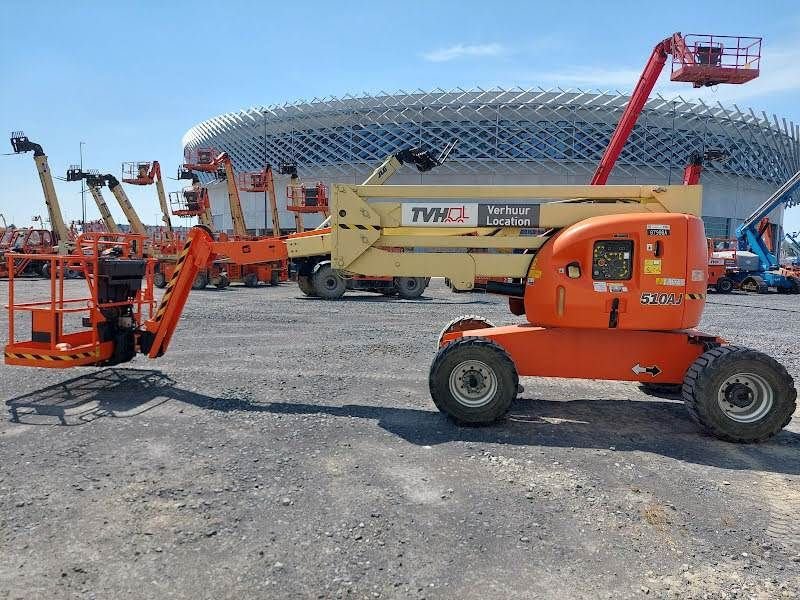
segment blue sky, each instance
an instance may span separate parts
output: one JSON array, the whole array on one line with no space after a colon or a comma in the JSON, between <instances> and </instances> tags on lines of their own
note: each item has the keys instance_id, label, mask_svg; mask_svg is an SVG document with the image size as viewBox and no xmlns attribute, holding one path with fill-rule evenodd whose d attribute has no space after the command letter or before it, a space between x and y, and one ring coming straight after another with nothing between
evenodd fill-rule
<instances>
[{"instance_id":1,"label":"blue sky","mask_svg":"<svg viewBox=\"0 0 800 600\"><path fill-rule=\"evenodd\" d=\"M724 86L700 92L705 99L768 111L800 123L800 4L795 0L738 1L672 1L660 4L637 1L483 2L463 1L415 2L351 1L277 2L85 1L73 2L2 0L0 57L3 91L0 95L0 133L21 129L46 148L54 173L62 175L69 164L78 162L80 141L85 142L84 166L118 174L121 161L159 159L166 174L173 174L181 157L180 137L194 124L217 114L250 106L350 93L479 86L555 86L630 91L653 45L674 31L764 36L765 40L761 78L744 86ZM44 213L44 204L32 159L28 156L0 156L0 212L20 225L29 224L31 215ZM154 188L127 188L144 221L158 222ZM56 182L67 219L80 218L79 184ZM692 99L698 93L687 84L669 84L664 75L659 90ZM800 230L800 207L787 212L787 228ZM89 218L98 217L87 193ZM168 182L167 189L177 189L177 182Z\"/></svg>"}]
</instances>

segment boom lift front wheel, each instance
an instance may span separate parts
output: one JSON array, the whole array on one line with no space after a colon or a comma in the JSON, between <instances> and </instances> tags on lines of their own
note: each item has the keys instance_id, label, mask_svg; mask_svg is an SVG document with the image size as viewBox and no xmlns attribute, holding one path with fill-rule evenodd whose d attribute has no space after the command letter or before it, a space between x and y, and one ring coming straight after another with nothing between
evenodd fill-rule
<instances>
[{"instance_id":1,"label":"boom lift front wheel","mask_svg":"<svg viewBox=\"0 0 800 600\"><path fill-rule=\"evenodd\" d=\"M495 341L474 337L464 337L448 344L439 350L432 364L429 377L429 386L432 399L439 410L458 423L468 425L487 424L503 418L517 394L518 386L518 375L513 362L507 352Z\"/></svg>"},{"instance_id":2,"label":"boom lift front wheel","mask_svg":"<svg viewBox=\"0 0 800 600\"><path fill-rule=\"evenodd\" d=\"M313 274L311 279L313 286L316 295L325 300L337 300L343 296L347 288L347 282L332 268L330 264L321 264Z\"/></svg>"},{"instance_id":3,"label":"boom lift front wheel","mask_svg":"<svg viewBox=\"0 0 800 600\"><path fill-rule=\"evenodd\" d=\"M719 346L703 353L687 371L682 390L682 396L691 416L704 428L714 435L727 441L747 443L764 441L776 434L789 423L795 410L797 393L793 380L784 367L768 355L748 348L736 346Z\"/></svg>"}]
</instances>

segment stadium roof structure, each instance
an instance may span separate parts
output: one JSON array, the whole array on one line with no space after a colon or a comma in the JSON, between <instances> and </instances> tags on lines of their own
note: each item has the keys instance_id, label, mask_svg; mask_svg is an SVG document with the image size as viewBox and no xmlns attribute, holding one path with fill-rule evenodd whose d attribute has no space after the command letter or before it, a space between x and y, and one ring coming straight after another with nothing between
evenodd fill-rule
<instances>
[{"instance_id":1,"label":"stadium roof structure","mask_svg":"<svg viewBox=\"0 0 800 600\"><path fill-rule=\"evenodd\" d=\"M352 174L354 165L372 166L401 149L418 145L436 149L455 139L458 144L440 171L481 174L549 173L590 178L629 98L622 93L585 91L578 89L483 89L479 88L351 95L321 98L278 105L254 107L213 117L191 128L183 138L184 149L211 146L229 152L237 169L260 169L265 161L275 164L292 160L303 171L333 177ZM615 168L614 177L652 178L655 171L675 173L676 179L692 152L712 148L723 150L728 158L705 165L704 177L717 175L746 177L778 185L800 169L800 125L762 112L695 100L657 95L648 102Z\"/></svg>"}]
</instances>

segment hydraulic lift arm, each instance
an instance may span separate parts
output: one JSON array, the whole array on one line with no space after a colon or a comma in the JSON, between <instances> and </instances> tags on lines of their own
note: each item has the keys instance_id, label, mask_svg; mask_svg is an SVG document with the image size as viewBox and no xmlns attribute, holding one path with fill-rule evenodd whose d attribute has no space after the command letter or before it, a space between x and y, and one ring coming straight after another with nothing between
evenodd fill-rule
<instances>
[{"instance_id":1,"label":"hydraulic lift arm","mask_svg":"<svg viewBox=\"0 0 800 600\"><path fill-rule=\"evenodd\" d=\"M691 82L696 87L713 86L721 83L740 84L756 78L759 73L761 38L751 38L724 36L685 36L678 32L656 44L634 89L591 180L591 185L605 185L670 55L674 56L671 77L673 81ZM730 48L725 48L724 43L732 44Z\"/></svg>"},{"instance_id":2,"label":"hydraulic lift arm","mask_svg":"<svg viewBox=\"0 0 800 600\"><path fill-rule=\"evenodd\" d=\"M423 186L348 185L338 184L334 186L330 229L286 240L289 258L317 255L322 247L331 253L333 268L347 273L370 276L445 276L457 289L471 289L477 276L525 278L536 250L561 229L592 217L638 213L681 213L698 216L701 210L701 192L698 186ZM505 252L470 253L451 250L475 248L492 249ZM543 235L530 235L530 229L545 230ZM402 248L414 251L391 253L390 248Z\"/></svg>"},{"instance_id":3,"label":"hydraulic lift arm","mask_svg":"<svg viewBox=\"0 0 800 600\"><path fill-rule=\"evenodd\" d=\"M280 221L280 217L277 202L277 197L275 188L273 171L271 165L267 165L265 172L265 178L266 190L268 194L272 220L272 224L273 236L277 238L281 236Z\"/></svg>"},{"instance_id":4,"label":"hydraulic lift arm","mask_svg":"<svg viewBox=\"0 0 800 600\"><path fill-rule=\"evenodd\" d=\"M119 180L113 174L106 174L102 176L115 197L129 224L133 233L141 235L146 235L146 228L133 207Z\"/></svg>"},{"instance_id":5,"label":"hydraulic lift arm","mask_svg":"<svg viewBox=\"0 0 800 600\"><path fill-rule=\"evenodd\" d=\"M102 195L101 187L105 185L105 179L96 172L84 171L77 166L73 166L68 169L66 176L67 182L85 180L88 188L96 204L108 232L116 234L121 232L113 217Z\"/></svg>"},{"instance_id":6,"label":"hydraulic lift arm","mask_svg":"<svg viewBox=\"0 0 800 600\"><path fill-rule=\"evenodd\" d=\"M225 256L238 264L252 264L286 259L286 248L280 239L263 239L250 241L234 240L222 242L215 241L212 232L203 226L195 226L190 232L178 258L172 276L167 285L159 306L153 318L145 322L141 331L140 342L141 351L151 358L161 356L166 350L174 332L199 269L205 268L219 255Z\"/></svg>"},{"instance_id":7,"label":"hydraulic lift arm","mask_svg":"<svg viewBox=\"0 0 800 600\"><path fill-rule=\"evenodd\" d=\"M207 150L198 153L197 161L184 163L183 168L187 170L214 173L220 178L225 178L232 223L233 235L240 238L248 237L247 230L237 185L236 174L230 157L225 151L214 157L208 154Z\"/></svg>"},{"instance_id":8,"label":"hydraulic lift arm","mask_svg":"<svg viewBox=\"0 0 800 600\"><path fill-rule=\"evenodd\" d=\"M134 185L148 185L155 184L167 241L171 242L174 241L174 231L171 222L167 197L165 192L159 161L151 161L153 162L123 163L123 173L122 182Z\"/></svg>"},{"instance_id":9,"label":"hydraulic lift arm","mask_svg":"<svg viewBox=\"0 0 800 600\"><path fill-rule=\"evenodd\" d=\"M70 233L65 223L55 189L47 157L40 144L32 142L21 132L13 132L11 136L11 144L15 153L33 151L34 160L40 179L53 233L59 245L66 245L70 239Z\"/></svg>"},{"instance_id":10,"label":"hydraulic lift arm","mask_svg":"<svg viewBox=\"0 0 800 600\"><path fill-rule=\"evenodd\" d=\"M427 172L439 166L445 162L457 144L457 140L451 140L444 148L438 157L434 157L425 149L418 147L408 148L388 157L363 181L361 185L384 185L406 163L415 166L419 172ZM327 217L316 229L323 229L330 226L331 218Z\"/></svg>"}]
</instances>

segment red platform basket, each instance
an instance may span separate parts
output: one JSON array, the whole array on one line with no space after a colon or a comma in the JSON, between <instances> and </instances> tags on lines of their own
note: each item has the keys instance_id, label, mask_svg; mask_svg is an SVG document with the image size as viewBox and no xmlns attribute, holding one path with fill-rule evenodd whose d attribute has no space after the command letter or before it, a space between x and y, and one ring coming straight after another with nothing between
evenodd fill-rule
<instances>
[{"instance_id":1,"label":"red platform basket","mask_svg":"<svg viewBox=\"0 0 800 600\"><path fill-rule=\"evenodd\" d=\"M203 188L197 189L187 189L169 194L170 208L173 215L179 217L195 217L204 213L210 205L207 189Z\"/></svg>"},{"instance_id":2,"label":"red platform basket","mask_svg":"<svg viewBox=\"0 0 800 600\"><path fill-rule=\"evenodd\" d=\"M209 172L216 171L218 166L215 159L220 154L213 148L207 147L203 147L185 151L183 168L194 171Z\"/></svg>"},{"instance_id":3,"label":"red platform basket","mask_svg":"<svg viewBox=\"0 0 800 600\"><path fill-rule=\"evenodd\" d=\"M684 36L676 34L672 41L672 54L671 81L691 82L694 87L712 86L723 83L732 84L742 84L759 77L762 37L722 36L708 34L691 34Z\"/></svg>"},{"instance_id":4,"label":"red platform basket","mask_svg":"<svg viewBox=\"0 0 800 600\"><path fill-rule=\"evenodd\" d=\"M321 183L311 184L313 185L302 184L296 185L288 184L286 192L287 197L292 203L287 205L287 209L294 212L305 213L326 213L329 211L327 186Z\"/></svg>"},{"instance_id":5,"label":"red platform basket","mask_svg":"<svg viewBox=\"0 0 800 600\"><path fill-rule=\"evenodd\" d=\"M240 190L248 192L264 192L268 190L268 179L266 171L260 171L239 173L237 176L237 183Z\"/></svg>"},{"instance_id":6,"label":"red platform basket","mask_svg":"<svg viewBox=\"0 0 800 600\"><path fill-rule=\"evenodd\" d=\"M153 164L149 161L136 161L134 162L126 162L122 163L122 182L136 185L149 185L154 183L153 173L151 169Z\"/></svg>"}]
</instances>

